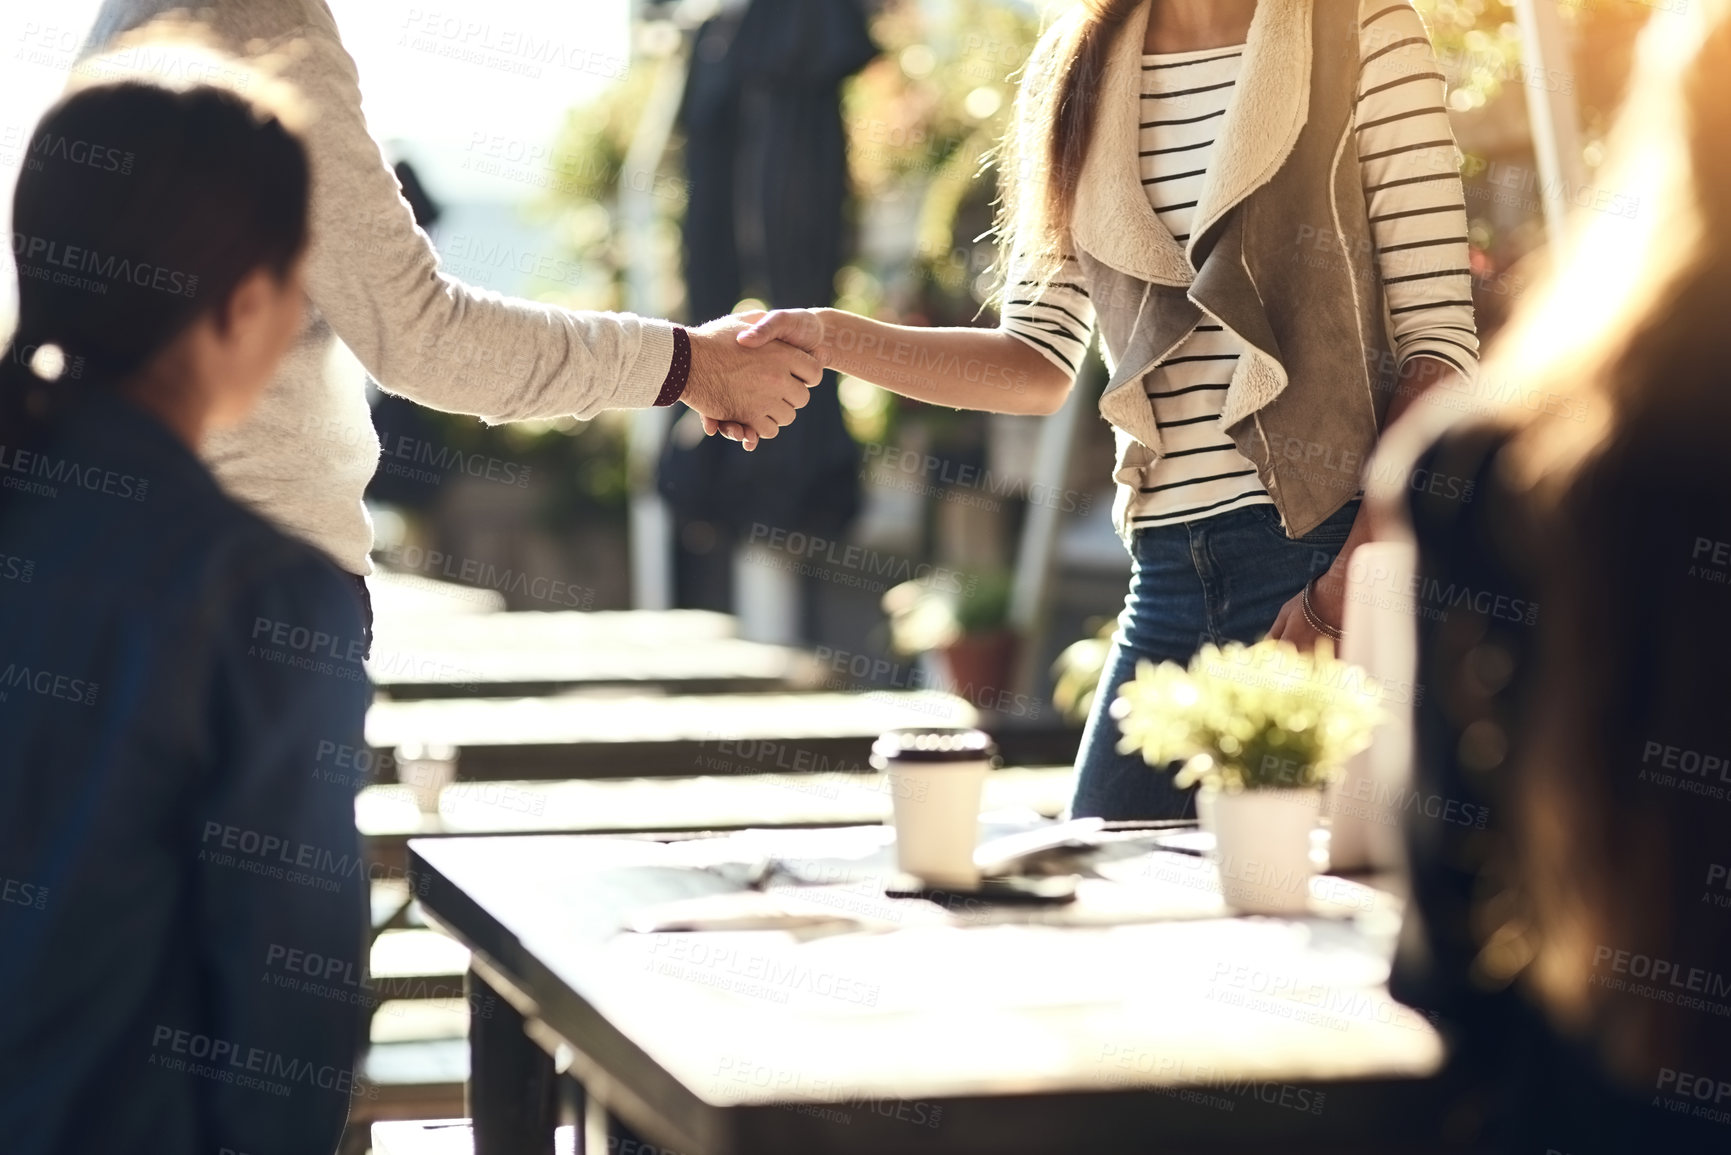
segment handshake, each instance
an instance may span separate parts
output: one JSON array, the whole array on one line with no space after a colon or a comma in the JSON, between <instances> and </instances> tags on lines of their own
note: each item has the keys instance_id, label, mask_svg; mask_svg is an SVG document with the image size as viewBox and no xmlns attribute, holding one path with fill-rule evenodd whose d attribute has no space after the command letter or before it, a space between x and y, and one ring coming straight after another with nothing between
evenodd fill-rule
<instances>
[{"instance_id":1,"label":"handshake","mask_svg":"<svg viewBox=\"0 0 1731 1155\"><path fill-rule=\"evenodd\" d=\"M824 327L815 310L782 310L772 313L753 312L724 317L690 330L692 359L689 382L683 400L702 417L706 434L720 433L753 451L760 440L773 439L782 427L790 425L809 399L809 389L820 382L825 366L823 358Z\"/></svg>"}]
</instances>

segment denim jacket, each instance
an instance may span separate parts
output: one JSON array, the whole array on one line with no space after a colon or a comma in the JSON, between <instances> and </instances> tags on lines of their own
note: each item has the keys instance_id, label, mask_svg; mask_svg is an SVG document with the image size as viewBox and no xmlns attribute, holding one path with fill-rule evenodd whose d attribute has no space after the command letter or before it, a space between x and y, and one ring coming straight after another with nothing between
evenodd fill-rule
<instances>
[{"instance_id":1,"label":"denim jacket","mask_svg":"<svg viewBox=\"0 0 1731 1155\"><path fill-rule=\"evenodd\" d=\"M355 778L339 772L360 741L370 690L360 662L360 605L349 583L314 549L293 541L228 499L193 453L150 415L110 396L91 396L30 446L0 445L0 990L0 1132L7 1155L135 1151L316 1155L334 1152L348 1111L361 1035L362 957L368 879L353 819ZM328 990L311 994L303 971L312 957Z\"/></svg>"}]
</instances>

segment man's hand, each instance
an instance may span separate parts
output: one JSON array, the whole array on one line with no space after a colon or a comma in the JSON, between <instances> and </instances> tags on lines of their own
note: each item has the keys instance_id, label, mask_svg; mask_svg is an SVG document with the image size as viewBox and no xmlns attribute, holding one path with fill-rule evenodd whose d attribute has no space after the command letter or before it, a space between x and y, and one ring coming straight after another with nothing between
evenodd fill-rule
<instances>
[{"instance_id":1,"label":"man's hand","mask_svg":"<svg viewBox=\"0 0 1731 1155\"><path fill-rule=\"evenodd\" d=\"M811 354L820 362L820 368L827 363L824 354L824 326L817 310L787 309L768 313L754 312L739 314L735 319L751 323L736 332L737 343L747 348L759 349L778 341L794 346ZM703 423L706 436L720 432L729 439L743 442L748 450L754 448L755 440L750 437L750 432L738 423L715 420L706 415Z\"/></svg>"},{"instance_id":2,"label":"man's hand","mask_svg":"<svg viewBox=\"0 0 1731 1155\"><path fill-rule=\"evenodd\" d=\"M724 317L689 331L692 348L691 376L682 400L703 417L706 431L726 422L750 452L760 439L773 439L809 401L809 388L821 381L822 365L809 353L790 344L767 339L755 348L738 339L751 323L744 317Z\"/></svg>"}]
</instances>

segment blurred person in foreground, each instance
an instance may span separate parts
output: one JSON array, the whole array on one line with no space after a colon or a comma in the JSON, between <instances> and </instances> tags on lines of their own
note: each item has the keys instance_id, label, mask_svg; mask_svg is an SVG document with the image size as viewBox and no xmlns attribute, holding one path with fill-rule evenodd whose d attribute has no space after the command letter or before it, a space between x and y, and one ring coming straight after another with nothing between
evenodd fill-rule
<instances>
[{"instance_id":1,"label":"blurred person in foreground","mask_svg":"<svg viewBox=\"0 0 1731 1155\"><path fill-rule=\"evenodd\" d=\"M8 1155L173 1152L179 1155L317 1155L335 1150L347 1116L363 1019L347 993L298 991L294 959L318 958L321 976L359 975L368 883L353 819L354 781L336 770L335 750L359 748L370 689L357 655L363 622L351 585L321 552L282 533L226 496L197 454L210 436L244 422L303 329L310 165L287 97L258 82L233 87L126 80L74 89L37 125L17 189L12 233L20 270L19 325L0 363L0 961L0 1141ZM111 166L64 142L92 142L129 162ZM239 64L196 52L186 58L236 77ZM294 639L324 639L316 661Z\"/></svg>"},{"instance_id":2,"label":"blurred person in foreground","mask_svg":"<svg viewBox=\"0 0 1731 1155\"><path fill-rule=\"evenodd\" d=\"M1419 616L1419 684L1426 688L1416 719L1416 792L1487 808L1492 828L1479 831L1408 817L1413 896L1391 989L1447 1026L1460 1066L1478 1085L1442 1130L1482 1151L1619 1155L1731 1151L1731 742L1731 671L1731 203L1731 5L1709 1L1651 19L1601 182L1638 198L1633 218L1581 213L1549 288L1518 317L1483 369L1493 388L1510 381L1527 404L1456 424L1422 400L1388 447L1429 472L1472 482L1470 502L1426 492L1372 493L1381 510L1412 526L1424 588L1474 592L1437 616ZM1539 607L1534 625L1495 610L1514 599Z\"/></svg>"},{"instance_id":3,"label":"blurred person in foreground","mask_svg":"<svg viewBox=\"0 0 1731 1155\"><path fill-rule=\"evenodd\" d=\"M294 42L281 76L300 92L310 111L306 137L314 168L307 281L308 320L262 402L246 422L211 438L203 453L225 490L288 532L321 548L351 575L364 598L374 533L361 498L378 465L380 446L364 391L368 372L383 389L436 409L504 422L684 403L709 418L736 414L747 449L789 424L821 378L821 367L807 353L784 344L747 351L734 338L746 322L727 317L695 329L628 314L574 311L480 290L446 274L366 123L357 69L324 0L105 0L86 42L86 52L103 51L116 37L176 10L191 9L233 51L257 42Z\"/></svg>"}]
</instances>

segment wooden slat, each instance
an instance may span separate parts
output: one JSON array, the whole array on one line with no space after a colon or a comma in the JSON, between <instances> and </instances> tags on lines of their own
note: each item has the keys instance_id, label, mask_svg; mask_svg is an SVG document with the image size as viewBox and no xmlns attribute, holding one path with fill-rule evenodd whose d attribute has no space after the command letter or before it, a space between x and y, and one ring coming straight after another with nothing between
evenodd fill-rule
<instances>
[{"instance_id":1,"label":"wooden slat","mask_svg":"<svg viewBox=\"0 0 1731 1155\"><path fill-rule=\"evenodd\" d=\"M369 1023L369 1039L374 1044L421 1042L467 1038L470 1012L468 1001L388 1000L379 1004ZM488 1013L494 1008L483 1001L481 1013Z\"/></svg>"},{"instance_id":2,"label":"wooden slat","mask_svg":"<svg viewBox=\"0 0 1731 1155\"><path fill-rule=\"evenodd\" d=\"M906 727L972 726L979 722L979 711L957 696L927 691L888 691L859 694L748 694L603 697L583 694L521 699L474 699L375 703L367 718L367 742L382 755L406 744L443 744L459 749L459 776L471 779L619 777L804 772L860 773L868 770L871 743L885 730Z\"/></svg>"},{"instance_id":3,"label":"wooden slat","mask_svg":"<svg viewBox=\"0 0 1731 1155\"><path fill-rule=\"evenodd\" d=\"M372 994L379 999L462 999L464 995L463 978L469 967L469 951L440 931L429 929L386 930L375 938L370 951L369 978Z\"/></svg>"},{"instance_id":4,"label":"wooden slat","mask_svg":"<svg viewBox=\"0 0 1731 1155\"><path fill-rule=\"evenodd\" d=\"M375 933L403 923L411 901L407 880L400 877L383 877L374 881L370 887L371 926Z\"/></svg>"},{"instance_id":5,"label":"wooden slat","mask_svg":"<svg viewBox=\"0 0 1731 1155\"><path fill-rule=\"evenodd\" d=\"M444 1039L440 1040L374 1044L368 1048L352 1104L349 1125L350 1131L371 1126L380 1120L422 1119L448 1117L464 1110L464 1093L469 1071L469 1049L467 1039Z\"/></svg>"},{"instance_id":6,"label":"wooden slat","mask_svg":"<svg viewBox=\"0 0 1731 1155\"><path fill-rule=\"evenodd\" d=\"M372 1133L373 1155L474 1155L473 1131L467 1119L440 1120L380 1123L374 1125ZM560 1127L555 1134L554 1155L577 1155L575 1127Z\"/></svg>"},{"instance_id":7,"label":"wooden slat","mask_svg":"<svg viewBox=\"0 0 1731 1155\"><path fill-rule=\"evenodd\" d=\"M373 786L362 791L357 801L357 822L371 858L394 874L404 866L403 849L410 837L480 834L577 833L637 833L686 830L730 830L757 827L849 826L889 820L891 801L878 774L816 773L546 782L461 782L445 790L439 815L422 814L406 786ZM985 812L1019 810L1056 818L1067 806L1074 786L1071 766L1003 767L988 775L982 799Z\"/></svg>"},{"instance_id":8,"label":"wooden slat","mask_svg":"<svg viewBox=\"0 0 1731 1155\"><path fill-rule=\"evenodd\" d=\"M800 650L738 639L733 618L703 611L548 612L392 617L381 615L375 623L373 653L366 667L382 693L399 700L435 697L522 696L573 688L624 687L661 692L717 692L815 688L822 674L814 658Z\"/></svg>"},{"instance_id":9,"label":"wooden slat","mask_svg":"<svg viewBox=\"0 0 1731 1155\"><path fill-rule=\"evenodd\" d=\"M388 622L504 612L505 599L498 592L453 584L417 575L378 570L366 580L376 620Z\"/></svg>"},{"instance_id":10,"label":"wooden slat","mask_svg":"<svg viewBox=\"0 0 1731 1155\"><path fill-rule=\"evenodd\" d=\"M421 1088L427 1097L448 1093L451 1088L460 1089L467 1079L469 1070L469 1052L467 1039L443 1039L375 1044L369 1047L364 1066L364 1077L367 1084L381 1088Z\"/></svg>"},{"instance_id":11,"label":"wooden slat","mask_svg":"<svg viewBox=\"0 0 1731 1155\"><path fill-rule=\"evenodd\" d=\"M393 615L380 606L375 621L375 635L386 640L405 640L416 636L448 648L484 650L517 647L544 649L574 644L588 646L625 643L659 647L693 642L737 639L737 620L725 614L702 610L562 612L518 612L482 615L447 615L432 617L416 614Z\"/></svg>"}]
</instances>

